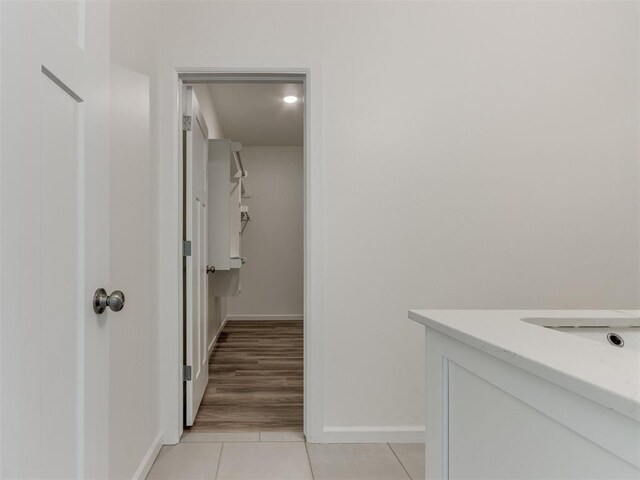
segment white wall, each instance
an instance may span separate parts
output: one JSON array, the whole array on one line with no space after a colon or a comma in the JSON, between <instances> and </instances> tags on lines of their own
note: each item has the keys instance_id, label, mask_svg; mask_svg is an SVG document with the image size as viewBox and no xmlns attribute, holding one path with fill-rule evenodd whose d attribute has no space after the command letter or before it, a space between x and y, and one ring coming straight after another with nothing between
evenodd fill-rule
<instances>
[{"instance_id":1,"label":"white wall","mask_svg":"<svg viewBox=\"0 0 640 480\"><path fill-rule=\"evenodd\" d=\"M122 289L126 299L125 309L110 316L109 345L109 410L110 478L130 478L139 467L141 459L155 440L159 427L158 370L158 326L154 319L152 306L154 285L152 272L155 255L152 223L153 199L150 173L151 163L149 136L150 123L149 110L149 77L114 65L111 69L111 131L110 204L110 275L111 289Z\"/></svg>"},{"instance_id":2,"label":"white wall","mask_svg":"<svg viewBox=\"0 0 640 480\"><path fill-rule=\"evenodd\" d=\"M158 338L159 332L156 289L157 259L157 184L153 169L157 150L157 118L153 96L157 89L155 70L157 60L155 44L151 41L158 33L159 17L151 5L132 5L111 2L111 48L110 121L110 223L104 227L110 234L110 284L108 290L122 289L127 302L121 312L109 314L109 412L105 412L109 420L109 479L144 478L161 445ZM138 26L132 12L145 16L145 22Z\"/></svg>"},{"instance_id":3,"label":"white wall","mask_svg":"<svg viewBox=\"0 0 640 480\"><path fill-rule=\"evenodd\" d=\"M282 147L243 147L241 154L244 166L250 175L244 180L249 197L242 202L249 206L251 220L247 225L241 238L241 254L248 258L241 270L242 293L238 296L229 298L229 314L233 316L285 316L301 317L303 313L303 244L304 179L303 174L304 160L302 147L286 146Z\"/></svg>"},{"instance_id":4,"label":"white wall","mask_svg":"<svg viewBox=\"0 0 640 480\"><path fill-rule=\"evenodd\" d=\"M322 90L323 122L308 126L319 131L324 164L323 244L325 281L323 286L324 425L339 433L347 427L400 431L423 425L424 357L421 327L406 320L408 308L638 308L639 278L639 220L638 125L639 93L638 4L630 2L263 2L162 2L162 37L160 47L164 67L317 64ZM172 185L162 183L159 201L166 208Z\"/></svg>"}]
</instances>

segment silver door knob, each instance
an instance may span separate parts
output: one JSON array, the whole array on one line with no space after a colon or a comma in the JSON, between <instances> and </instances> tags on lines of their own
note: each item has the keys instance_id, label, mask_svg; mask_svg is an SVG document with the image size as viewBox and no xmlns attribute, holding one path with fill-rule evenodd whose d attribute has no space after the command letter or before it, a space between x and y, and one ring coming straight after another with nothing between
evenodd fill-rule
<instances>
[{"instance_id":1,"label":"silver door knob","mask_svg":"<svg viewBox=\"0 0 640 480\"><path fill-rule=\"evenodd\" d=\"M109 296L104 288L100 288L96 290L93 299L93 308L95 313L100 314L105 312L107 305L112 311L116 312L120 311L124 307L125 301L125 297L122 291L118 290L113 291Z\"/></svg>"}]
</instances>

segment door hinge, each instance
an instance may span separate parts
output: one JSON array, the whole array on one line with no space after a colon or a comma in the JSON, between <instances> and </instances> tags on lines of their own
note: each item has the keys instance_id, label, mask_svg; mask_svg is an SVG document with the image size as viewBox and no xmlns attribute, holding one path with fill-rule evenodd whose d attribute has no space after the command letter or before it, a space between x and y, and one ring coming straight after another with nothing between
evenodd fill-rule
<instances>
[{"instance_id":1,"label":"door hinge","mask_svg":"<svg viewBox=\"0 0 640 480\"><path fill-rule=\"evenodd\" d=\"M192 117L187 115L183 115L182 120L182 127L184 131L191 131L192 129Z\"/></svg>"},{"instance_id":2,"label":"door hinge","mask_svg":"<svg viewBox=\"0 0 640 480\"><path fill-rule=\"evenodd\" d=\"M183 365L183 381L191 381L192 379L192 367L187 365Z\"/></svg>"},{"instance_id":3,"label":"door hinge","mask_svg":"<svg viewBox=\"0 0 640 480\"><path fill-rule=\"evenodd\" d=\"M183 241L183 256L187 257L192 255L192 246L191 241Z\"/></svg>"}]
</instances>

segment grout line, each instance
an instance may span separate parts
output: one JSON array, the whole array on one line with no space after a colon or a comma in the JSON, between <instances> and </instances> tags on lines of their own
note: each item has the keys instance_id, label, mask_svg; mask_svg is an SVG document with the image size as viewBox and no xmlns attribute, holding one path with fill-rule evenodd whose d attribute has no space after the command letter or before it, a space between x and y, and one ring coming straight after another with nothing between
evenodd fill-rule
<instances>
[{"instance_id":1,"label":"grout line","mask_svg":"<svg viewBox=\"0 0 640 480\"><path fill-rule=\"evenodd\" d=\"M388 443L387 444L387 445L390 449L397 460L400 464L409 479L412 480L412 478L408 471L396 453L392 446Z\"/></svg>"},{"instance_id":2,"label":"grout line","mask_svg":"<svg viewBox=\"0 0 640 480\"><path fill-rule=\"evenodd\" d=\"M262 440L264 441L260 441L260 443L286 443L290 444L299 443L303 443L306 441L304 440Z\"/></svg>"},{"instance_id":3,"label":"grout line","mask_svg":"<svg viewBox=\"0 0 640 480\"><path fill-rule=\"evenodd\" d=\"M308 450L308 445L306 441L306 440L304 441L305 449L309 466L312 480L314 479L314 476L312 464L310 460L310 456Z\"/></svg>"},{"instance_id":4,"label":"grout line","mask_svg":"<svg viewBox=\"0 0 640 480\"><path fill-rule=\"evenodd\" d=\"M220 452L219 457L216 468L214 479L215 480L217 479L220 466L222 460L222 456L225 442L222 442L221 448Z\"/></svg>"}]
</instances>

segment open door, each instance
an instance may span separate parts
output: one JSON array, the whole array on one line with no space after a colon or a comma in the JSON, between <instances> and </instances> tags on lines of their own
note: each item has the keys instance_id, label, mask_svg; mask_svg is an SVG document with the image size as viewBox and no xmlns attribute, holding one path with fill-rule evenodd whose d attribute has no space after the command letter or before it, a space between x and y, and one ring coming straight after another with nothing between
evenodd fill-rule
<instances>
[{"instance_id":1,"label":"open door","mask_svg":"<svg viewBox=\"0 0 640 480\"><path fill-rule=\"evenodd\" d=\"M1 2L1 182L1 266L2 367L1 388L2 430L0 478L108 478L108 317L115 314L108 308L103 314L94 313L93 298L97 288L109 288L108 117L109 71L109 3L72 0L61 2Z\"/></svg>"},{"instance_id":2,"label":"open door","mask_svg":"<svg viewBox=\"0 0 640 480\"><path fill-rule=\"evenodd\" d=\"M184 294L185 308L185 379L186 385L185 412L185 426L192 426L209 380L208 371L207 330L207 217L207 172L208 150L208 130L192 87L187 86L183 88L183 128L185 196L184 201L185 236L184 241L189 242L185 247L185 290Z\"/></svg>"}]
</instances>

